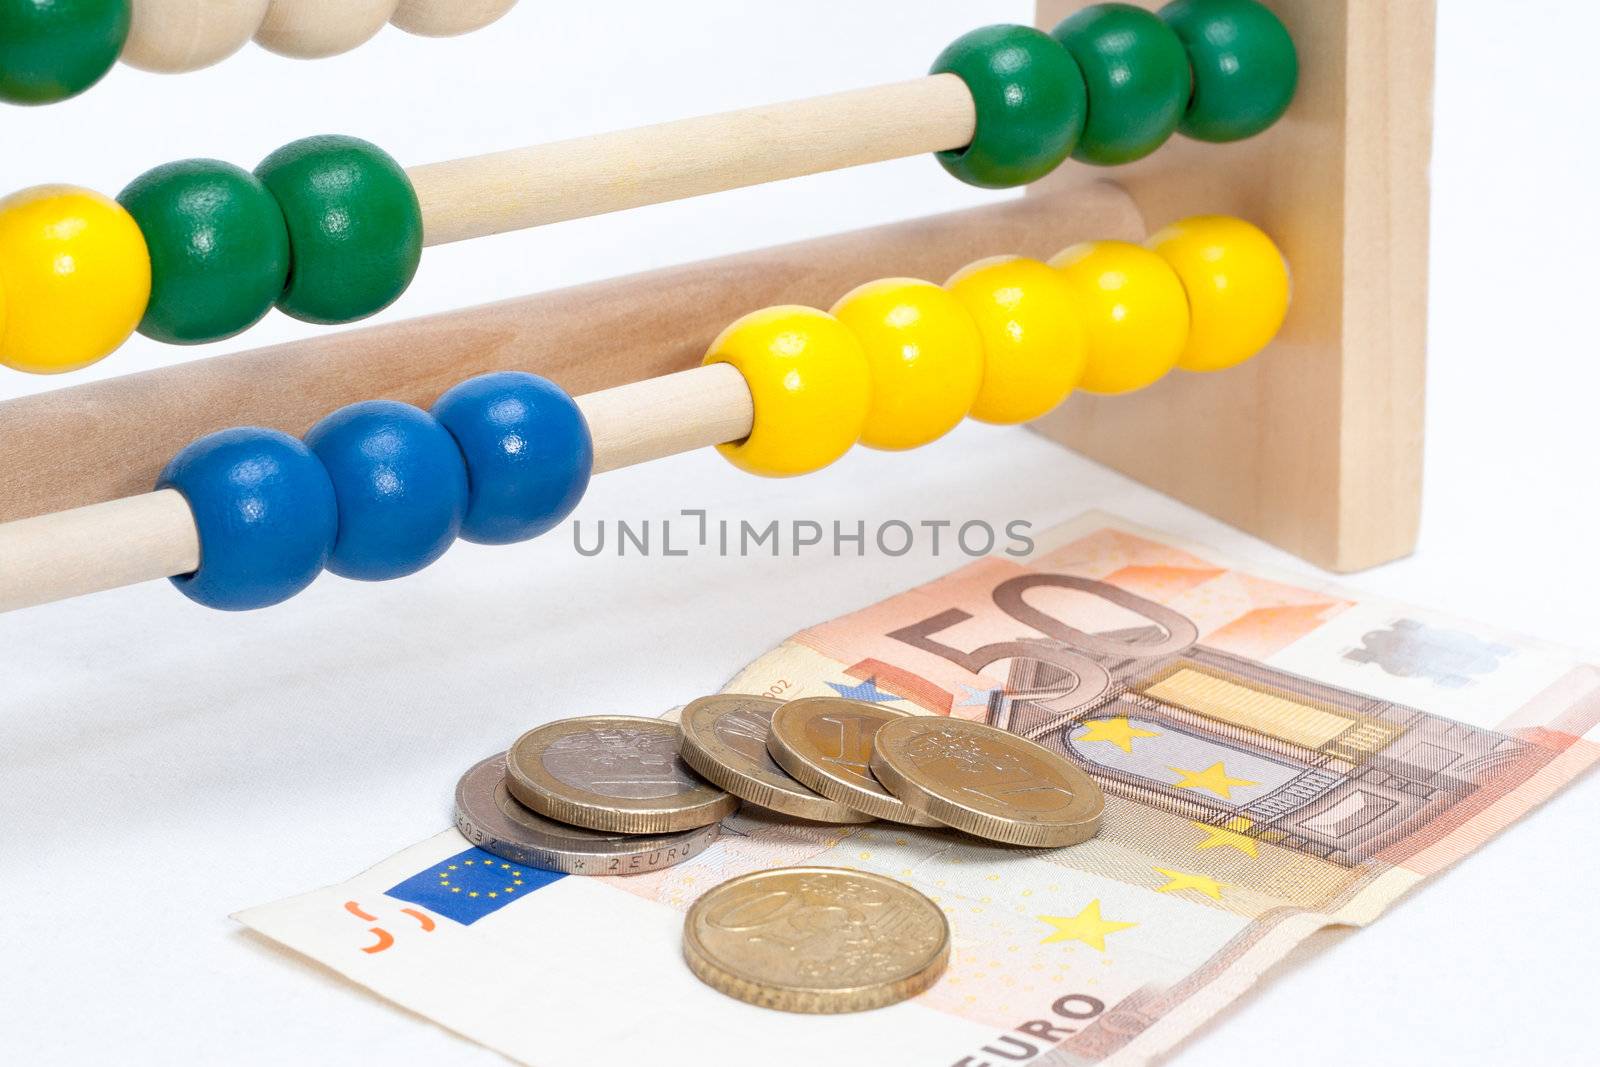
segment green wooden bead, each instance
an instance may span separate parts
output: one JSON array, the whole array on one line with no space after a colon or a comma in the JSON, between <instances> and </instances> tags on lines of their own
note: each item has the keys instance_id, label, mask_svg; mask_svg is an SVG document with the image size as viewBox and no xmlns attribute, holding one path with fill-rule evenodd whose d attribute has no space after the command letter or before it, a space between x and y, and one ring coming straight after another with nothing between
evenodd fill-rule
<instances>
[{"instance_id":1,"label":"green wooden bead","mask_svg":"<svg viewBox=\"0 0 1600 1067\"><path fill-rule=\"evenodd\" d=\"M966 83L974 98L977 120L974 138L967 147L938 153L937 158L952 175L969 184L987 188L1004 188L1027 184L1051 172L1070 154L1084 127L1086 108L1084 81L1071 57L1045 33L1021 25L994 25L970 32L951 44L935 61L931 74L954 73Z\"/></svg>"},{"instance_id":2,"label":"green wooden bead","mask_svg":"<svg viewBox=\"0 0 1600 1067\"><path fill-rule=\"evenodd\" d=\"M1174 30L1187 51L1193 74L1193 93L1180 129L1186 136L1208 142L1229 142L1252 137L1270 127L1284 114L1293 99L1298 79L1298 63L1294 42L1276 14L1255 0L1176 0L1159 11L1159 16Z\"/></svg>"},{"instance_id":3,"label":"green wooden bead","mask_svg":"<svg viewBox=\"0 0 1600 1067\"><path fill-rule=\"evenodd\" d=\"M233 336L259 321L283 294L290 267L289 237L278 203L259 178L234 165L216 160L196 159L162 165L137 178L117 198L141 227L149 250L152 274L151 297L139 331L153 339L176 344L204 343Z\"/></svg>"},{"instance_id":4,"label":"green wooden bead","mask_svg":"<svg viewBox=\"0 0 1600 1067\"><path fill-rule=\"evenodd\" d=\"M1159 148L1179 127L1190 95L1191 75L1184 47L1172 29L1151 12L1122 3L1105 3L1086 8L1060 23L1051 34L1074 57L1082 71L1088 93L1088 113L1084 131L1073 156L1087 163L1114 166L1140 159Z\"/></svg>"},{"instance_id":5,"label":"green wooden bead","mask_svg":"<svg viewBox=\"0 0 1600 1067\"><path fill-rule=\"evenodd\" d=\"M100 80L118 59L131 25L131 0L0 0L0 100L26 105L48 104L76 96Z\"/></svg>"},{"instance_id":6,"label":"green wooden bead","mask_svg":"<svg viewBox=\"0 0 1600 1067\"><path fill-rule=\"evenodd\" d=\"M287 314L305 321L327 324L345 323L371 315L390 305L406 290L419 265L423 241L421 209L405 170L378 147L355 137L328 135L298 140L271 154L255 171L278 201L288 227L292 261L288 283L277 305Z\"/></svg>"}]
</instances>

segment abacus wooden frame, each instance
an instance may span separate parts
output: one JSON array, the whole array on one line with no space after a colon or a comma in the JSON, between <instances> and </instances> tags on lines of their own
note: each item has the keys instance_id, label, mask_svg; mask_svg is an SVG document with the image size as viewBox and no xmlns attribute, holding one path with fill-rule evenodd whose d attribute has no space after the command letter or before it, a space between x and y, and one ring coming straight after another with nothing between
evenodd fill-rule
<instances>
[{"instance_id":1,"label":"abacus wooden frame","mask_svg":"<svg viewBox=\"0 0 1600 1067\"><path fill-rule=\"evenodd\" d=\"M1227 147L1175 140L1146 161L1114 171L1066 166L1026 200L401 323L188 364L0 403L0 523L146 492L169 457L189 439L232 424L270 425L298 435L333 408L363 398L388 397L425 405L457 379L514 366L545 373L576 394L692 367L725 323L758 306L790 302L826 305L854 285L880 275L913 274L940 279L967 261L995 253L1049 255L1070 241L1096 237L1138 239L1151 227L1194 213L1234 213L1261 224L1283 245L1296 274L1296 296L1283 337L1258 360L1220 375L1176 375L1144 393L1109 399L1078 397L1037 425L1040 431L1325 567L1351 571L1404 555L1416 539L1420 474L1433 0L1274 0L1300 47L1302 92L1285 120L1258 139ZM1080 3L1042 0L1038 20L1051 26Z\"/></svg>"},{"instance_id":2,"label":"abacus wooden frame","mask_svg":"<svg viewBox=\"0 0 1600 1067\"><path fill-rule=\"evenodd\" d=\"M1116 399L1077 395L1035 426L1044 435L1326 568L1347 573L1408 555L1415 545L1420 514L1435 3L1429 0L1267 0L1296 40L1302 70L1297 98L1286 118L1257 138L1225 147L1177 139L1140 163L1108 171L1066 167L1040 185L1053 190L1094 179L1115 181L1130 193L1150 229L1196 213L1236 214L1262 226L1283 248L1294 273L1293 303L1284 331L1268 352L1243 366L1214 376L1175 375L1147 390ZM1082 0L1039 0L1037 23L1047 29L1085 4Z\"/></svg>"}]
</instances>

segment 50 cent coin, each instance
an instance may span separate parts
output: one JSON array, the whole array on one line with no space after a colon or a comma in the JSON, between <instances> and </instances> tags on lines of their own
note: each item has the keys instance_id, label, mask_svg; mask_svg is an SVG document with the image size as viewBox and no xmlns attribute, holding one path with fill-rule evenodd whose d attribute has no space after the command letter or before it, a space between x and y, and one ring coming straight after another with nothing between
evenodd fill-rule
<instances>
[{"instance_id":1,"label":"50 cent coin","mask_svg":"<svg viewBox=\"0 0 1600 1067\"><path fill-rule=\"evenodd\" d=\"M828 867L792 867L752 873L725 882L700 897L686 914L683 949L687 964L697 977L719 991L749 1003L785 1011L822 1014L867 1010L902 1001L931 987L946 967L950 951L950 928L940 908L912 887L880 875Z\"/></svg>"}]
</instances>

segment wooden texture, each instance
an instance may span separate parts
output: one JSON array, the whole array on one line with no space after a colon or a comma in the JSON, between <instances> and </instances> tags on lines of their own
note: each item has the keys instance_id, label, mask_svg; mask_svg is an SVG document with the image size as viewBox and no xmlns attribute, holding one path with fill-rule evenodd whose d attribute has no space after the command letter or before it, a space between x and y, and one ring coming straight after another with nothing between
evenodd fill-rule
<instances>
[{"instance_id":1,"label":"wooden texture","mask_svg":"<svg viewBox=\"0 0 1600 1067\"><path fill-rule=\"evenodd\" d=\"M595 474L722 443L741 440L751 432L754 414L752 397L743 376L732 365L719 363L685 370L580 396L577 401L592 432Z\"/></svg>"},{"instance_id":2,"label":"wooden texture","mask_svg":"<svg viewBox=\"0 0 1600 1067\"><path fill-rule=\"evenodd\" d=\"M959 147L971 141L976 121L972 96L958 76L946 74L854 91L409 168L422 210L426 244L441 244L806 175Z\"/></svg>"},{"instance_id":3,"label":"wooden texture","mask_svg":"<svg viewBox=\"0 0 1600 1067\"><path fill-rule=\"evenodd\" d=\"M265 16L269 0L134 0L130 30L121 57L123 62L143 70L165 73L179 73L201 69L221 61L249 43Z\"/></svg>"},{"instance_id":4,"label":"wooden texture","mask_svg":"<svg viewBox=\"0 0 1600 1067\"><path fill-rule=\"evenodd\" d=\"M1148 159L1109 171L1067 166L1035 192L1052 196L1082 180L1112 178L1130 191L1151 229L1196 212L1237 214L1264 227L1284 248L1294 276L1293 304L1281 339L1252 363L1214 376L1178 374L1142 393L1109 399L1078 396L1039 423L1040 431L1122 472L1331 570L1352 571L1392 560L1413 550L1420 515L1434 5L1432 0L1268 0L1296 39L1301 65L1300 93L1285 119L1263 136L1232 146L1205 145L1177 138ZM1047 29L1083 4L1068 0L1040 0L1039 24Z\"/></svg>"},{"instance_id":5,"label":"wooden texture","mask_svg":"<svg viewBox=\"0 0 1600 1067\"><path fill-rule=\"evenodd\" d=\"M503 17L518 0L400 0L397 10L391 20L392 24L406 32L422 36L445 37L468 33L484 27Z\"/></svg>"},{"instance_id":6,"label":"wooden texture","mask_svg":"<svg viewBox=\"0 0 1600 1067\"><path fill-rule=\"evenodd\" d=\"M203 360L0 403L0 522L146 492L175 451L204 433L236 425L264 425L299 435L328 412L354 401L385 397L427 406L456 381L493 370L524 369L546 375L576 395L696 366L719 330L742 314L771 304L794 303L827 307L859 282L900 274L940 281L971 260L999 253L1050 256L1067 244L1092 237L1142 238L1142 223L1128 196L1111 184L1097 183L1062 192L633 276L400 323L320 336L312 340Z\"/></svg>"},{"instance_id":7,"label":"wooden texture","mask_svg":"<svg viewBox=\"0 0 1600 1067\"><path fill-rule=\"evenodd\" d=\"M0 525L0 613L192 571L199 562L199 539L188 504L179 492L170 489Z\"/></svg>"},{"instance_id":8,"label":"wooden texture","mask_svg":"<svg viewBox=\"0 0 1600 1067\"><path fill-rule=\"evenodd\" d=\"M288 57L309 59L326 57L345 53L363 44L379 32L396 12L399 0L272 0L255 36L257 43L269 50Z\"/></svg>"},{"instance_id":9,"label":"wooden texture","mask_svg":"<svg viewBox=\"0 0 1600 1067\"><path fill-rule=\"evenodd\" d=\"M0 524L0 613L194 571L200 566L201 540L188 504L177 490L163 489L47 515ZM741 373L729 364L714 364L627 384L576 398L592 434L595 474L748 436L753 422L753 401Z\"/></svg>"}]
</instances>

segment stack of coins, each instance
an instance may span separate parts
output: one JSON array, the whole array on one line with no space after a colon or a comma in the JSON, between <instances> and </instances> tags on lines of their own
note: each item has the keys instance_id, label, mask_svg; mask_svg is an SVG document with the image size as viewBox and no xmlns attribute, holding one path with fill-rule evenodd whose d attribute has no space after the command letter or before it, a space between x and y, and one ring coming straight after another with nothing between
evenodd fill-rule
<instances>
[{"instance_id":1,"label":"stack of coins","mask_svg":"<svg viewBox=\"0 0 1600 1067\"><path fill-rule=\"evenodd\" d=\"M886 820L914 826L953 828L991 841L1038 848L1076 844L1096 834L1104 799L1098 786L1072 763L1030 741L980 723L911 713L848 698L807 698L785 701L724 693L699 699L685 707L680 721L607 715L565 719L530 730L504 752L469 769L457 787L457 826L474 845L514 862L572 874L627 875L665 868L697 854L717 836L720 821L744 802L793 819L840 825ZM885 1006L927 990L944 970L950 954L949 924L936 904L910 887L882 875L824 867L797 867L755 872L722 883L696 900L685 920L684 957L692 973L712 987L751 1004L805 1013L849 1012Z\"/></svg>"},{"instance_id":2,"label":"stack of coins","mask_svg":"<svg viewBox=\"0 0 1600 1067\"><path fill-rule=\"evenodd\" d=\"M724 695L695 700L682 714L683 759L702 774L745 801L797 817L839 823L879 819L918 826L953 828L992 841L1023 846L1050 847L1077 844L1097 834L1104 796L1096 783L1068 760L1026 739L980 723L938 716L923 716L848 698L803 698L785 702L750 696Z\"/></svg>"},{"instance_id":3,"label":"stack of coins","mask_svg":"<svg viewBox=\"0 0 1600 1067\"><path fill-rule=\"evenodd\" d=\"M1016 735L976 722L911 713L848 698L803 698L785 702L757 696L723 694L698 699L684 709L680 725L661 719L603 715L562 720L528 731L503 755L480 762L463 777L457 789L457 826L473 844L517 863L574 874L623 875L664 868L697 854L717 835L719 821L745 802L796 820L842 825L884 820L916 826L953 828L991 841L1020 846L1055 847L1079 843L1097 834L1104 796L1093 780L1064 758Z\"/></svg>"},{"instance_id":4,"label":"stack of coins","mask_svg":"<svg viewBox=\"0 0 1600 1067\"><path fill-rule=\"evenodd\" d=\"M456 791L457 828L474 845L509 860L542 869L582 875L628 875L666 868L698 854L718 836L720 820L738 808L738 800L695 776L677 755L681 731L666 720L606 715L563 720L533 729L517 740L508 752L482 761L462 776Z\"/></svg>"}]
</instances>

